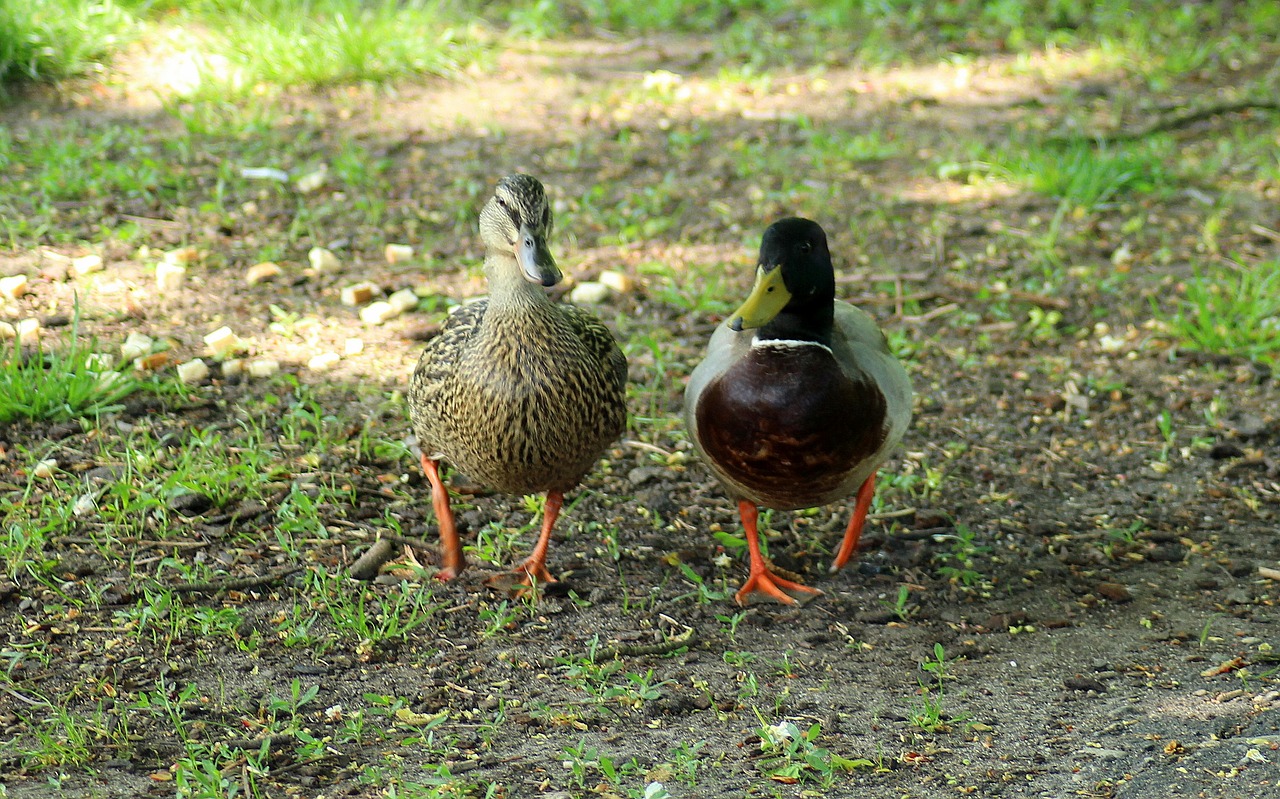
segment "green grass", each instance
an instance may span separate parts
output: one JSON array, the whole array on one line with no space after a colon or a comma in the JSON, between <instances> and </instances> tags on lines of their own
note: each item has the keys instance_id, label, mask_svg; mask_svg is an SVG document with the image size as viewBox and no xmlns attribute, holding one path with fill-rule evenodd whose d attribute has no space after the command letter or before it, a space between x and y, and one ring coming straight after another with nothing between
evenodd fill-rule
<instances>
[{"instance_id":1,"label":"green grass","mask_svg":"<svg viewBox=\"0 0 1280 799\"><path fill-rule=\"evenodd\" d=\"M127 41L136 30L137 20L133 12L136 2L68 0L7 0L0 4L0 100L6 84L30 81L53 81L89 72Z\"/></svg>"},{"instance_id":2,"label":"green grass","mask_svg":"<svg viewBox=\"0 0 1280 799\"><path fill-rule=\"evenodd\" d=\"M183 30L199 80L187 87L213 97L259 85L316 87L372 81L383 82L423 75L448 75L484 59L505 29L513 37L545 38L605 29L631 34L662 32L695 33L711 36L721 54L736 62L764 65L779 59L824 62L841 53L868 64L900 63L910 57L967 57L993 52L1022 52L1043 48L1074 49L1097 47L1120 52L1120 59L1158 84L1170 77L1257 57L1255 43L1273 39L1280 27L1280 12L1266 3L1251 3L1240 13L1226 14L1218 3L1183 4L1169 10L1155 0L1107 3L1072 0L982 2L978 0L882 0L878 2L743 0L709 3L686 0L588 0L481 3L458 0L312 0L308 2L231 0L108 0L99 4L74 0L31 0L0 5L0 86L22 81L52 81L93 71L134 37L159 28ZM1229 28L1236 34L1210 46L1199 34L1208 27Z\"/></svg>"},{"instance_id":3,"label":"green grass","mask_svg":"<svg viewBox=\"0 0 1280 799\"><path fill-rule=\"evenodd\" d=\"M78 333L78 320L59 341L46 334L33 351L24 350L16 339L0 344L0 425L17 420L38 421L56 421L97 416L119 410L127 397L143 389L159 392L179 389L173 384L167 385L158 378L143 380L134 376L126 363L120 372L107 365L114 359L101 357L95 339L82 340Z\"/></svg>"},{"instance_id":4,"label":"green grass","mask_svg":"<svg viewBox=\"0 0 1280 799\"><path fill-rule=\"evenodd\" d=\"M1090 211L1117 200L1167 189L1175 184L1175 178L1167 164L1173 150L1169 140L1156 138L1149 141L1130 144L1075 142L1066 145L1034 141L1017 142L985 154L980 159L966 162L952 161L941 164L938 175L945 179L972 179L976 177L988 177L1010 183L1032 192L1061 200L1069 207Z\"/></svg>"},{"instance_id":5,"label":"green grass","mask_svg":"<svg viewBox=\"0 0 1280 799\"><path fill-rule=\"evenodd\" d=\"M473 10L453 4L423 0L362 2L358 0L331 0L251 2L247 0L195 0L188 2L132 0L91 3L80 0L28 0L0 4L0 85L28 81L55 81L92 72L141 32L163 26L183 32L176 40L187 43L192 54L191 64L196 74L182 77L185 89L219 97L232 88L247 89L259 84L314 87L367 81L380 82L419 75L449 75L481 58L488 46Z\"/></svg>"},{"instance_id":6,"label":"green grass","mask_svg":"<svg viewBox=\"0 0 1280 799\"><path fill-rule=\"evenodd\" d=\"M1174 309L1165 311L1152 303L1156 316L1163 320L1182 346L1204 352L1243 357L1275 365L1280 364L1280 261L1272 260L1247 265L1233 264L1198 268L1185 284L1185 293Z\"/></svg>"},{"instance_id":7,"label":"green grass","mask_svg":"<svg viewBox=\"0 0 1280 799\"><path fill-rule=\"evenodd\" d=\"M191 3L175 3L180 19L212 26L209 49L226 60L226 69L207 61L200 76L217 92L231 84L246 87L261 83L283 86L319 87L368 81L379 82L418 75L449 75L480 58L486 47L467 22L467 14L455 13L448 4L423 0L364 2L357 0L315 0L305 3L276 0L257 2L229 0L201 0Z\"/></svg>"}]
</instances>

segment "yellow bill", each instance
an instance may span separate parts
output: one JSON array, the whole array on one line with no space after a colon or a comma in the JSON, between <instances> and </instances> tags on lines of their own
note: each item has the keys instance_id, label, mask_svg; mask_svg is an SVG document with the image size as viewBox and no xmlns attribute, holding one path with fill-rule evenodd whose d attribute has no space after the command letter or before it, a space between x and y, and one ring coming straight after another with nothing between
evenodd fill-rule
<instances>
[{"instance_id":1,"label":"yellow bill","mask_svg":"<svg viewBox=\"0 0 1280 799\"><path fill-rule=\"evenodd\" d=\"M780 266L761 265L758 269L755 284L748 298L729 319L729 327L736 331L759 328L773 320L790 301L791 295L784 283Z\"/></svg>"}]
</instances>

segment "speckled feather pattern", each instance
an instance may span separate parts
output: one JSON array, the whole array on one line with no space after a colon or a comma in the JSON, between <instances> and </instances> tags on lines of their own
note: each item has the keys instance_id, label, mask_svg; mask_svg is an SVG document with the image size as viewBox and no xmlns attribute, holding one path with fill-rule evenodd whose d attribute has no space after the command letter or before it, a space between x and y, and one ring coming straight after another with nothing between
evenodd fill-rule
<instances>
[{"instance_id":1,"label":"speckled feather pattern","mask_svg":"<svg viewBox=\"0 0 1280 799\"><path fill-rule=\"evenodd\" d=\"M501 492L522 494L552 490L568 491L582 480L605 450L625 430L626 361L610 332L599 320L576 307L542 301L491 311L487 299L468 304L450 316L441 334L427 344L412 378L408 397L412 424L424 453L447 461L471 478Z\"/></svg>"}]
</instances>

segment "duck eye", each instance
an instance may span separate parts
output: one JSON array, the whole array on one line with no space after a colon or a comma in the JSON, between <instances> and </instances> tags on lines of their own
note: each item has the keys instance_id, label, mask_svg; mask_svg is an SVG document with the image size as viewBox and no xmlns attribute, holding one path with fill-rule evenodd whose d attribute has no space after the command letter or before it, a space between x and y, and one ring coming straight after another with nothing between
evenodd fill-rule
<instances>
[{"instance_id":1,"label":"duck eye","mask_svg":"<svg viewBox=\"0 0 1280 799\"><path fill-rule=\"evenodd\" d=\"M802 241L799 246L799 250L803 253L809 253L812 249L812 243L808 241Z\"/></svg>"},{"instance_id":2,"label":"duck eye","mask_svg":"<svg viewBox=\"0 0 1280 799\"><path fill-rule=\"evenodd\" d=\"M508 206L506 201L501 195L497 195L496 199L498 203L502 208L506 209Z\"/></svg>"}]
</instances>

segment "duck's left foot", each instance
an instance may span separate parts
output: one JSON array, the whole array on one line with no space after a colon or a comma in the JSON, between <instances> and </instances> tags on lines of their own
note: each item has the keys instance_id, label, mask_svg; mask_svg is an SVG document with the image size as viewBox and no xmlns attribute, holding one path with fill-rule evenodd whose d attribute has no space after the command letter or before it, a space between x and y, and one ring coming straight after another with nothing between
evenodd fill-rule
<instances>
[{"instance_id":1,"label":"duck's left foot","mask_svg":"<svg viewBox=\"0 0 1280 799\"><path fill-rule=\"evenodd\" d=\"M763 566L758 570L754 570L740 589L735 593L735 599L738 604L744 606L748 604L748 599L754 595L763 595L768 598L789 605L803 604L818 595L822 595L823 591L781 577Z\"/></svg>"},{"instance_id":2,"label":"duck's left foot","mask_svg":"<svg viewBox=\"0 0 1280 799\"><path fill-rule=\"evenodd\" d=\"M531 592L537 596L542 587L559 581L546 568L545 563L531 556L513 570L493 575L485 580L486 586L518 596L524 596Z\"/></svg>"}]
</instances>

